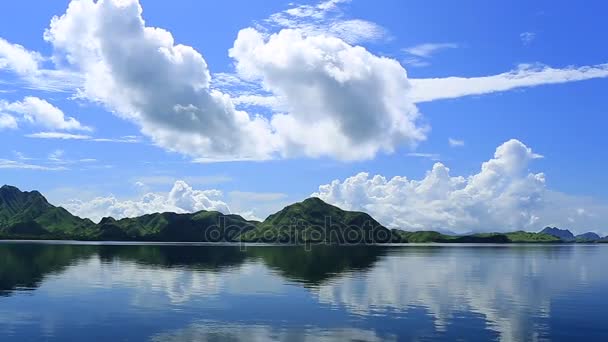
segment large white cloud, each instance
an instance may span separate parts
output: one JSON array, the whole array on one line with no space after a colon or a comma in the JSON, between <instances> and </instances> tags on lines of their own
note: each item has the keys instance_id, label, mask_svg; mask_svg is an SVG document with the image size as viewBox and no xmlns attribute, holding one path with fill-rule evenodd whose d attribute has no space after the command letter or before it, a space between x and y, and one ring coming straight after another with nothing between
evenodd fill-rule
<instances>
[{"instance_id":1,"label":"large white cloud","mask_svg":"<svg viewBox=\"0 0 608 342\"><path fill-rule=\"evenodd\" d=\"M80 130L91 131L89 127L82 125L79 121L72 117L66 117L63 111L45 100L37 97L27 96L22 101L8 102L0 100L0 111L6 111L20 115L24 121L47 128L57 130ZM16 121L13 127L16 128Z\"/></svg>"},{"instance_id":2,"label":"large white cloud","mask_svg":"<svg viewBox=\"0 0 608 342\"><path fill-rule=\"evenodd\" d=\"M403 176L398 176L388 179L380 175L371 176L367 173L360 173L342 181L337 180L322 186L313 195L346 209L367 211L385 225L410 230L445 229L460 233L472 231L476 232L526 230L538 230L549 224L572 227L581 232L588 230L605 231L601 225L608 216L608 206L598 204L568 196L562 196L546 189L544 173L528 173L529 162L541 157L518 140L510 140L498 147L493 158L483 163L478 173L467 177L451 176L449 168L437 162L422 180L411 180ZM578 214L580 208L593 208L593 217ZM586 220L580 220L581 216L586 216Z\"/></svg>"},{"instance_id":3,"label":"large white cloud","mask_svg":"<svg viewBox=\"0 0 608 342\"><path fill-rule=\"evenodd\" d=\"M321 35L310 36L299 30L285 29L267 38L260 32L252 28L240 30L230 54L237 62L236 67L240 76L248 80L261 81L264 87L284 100L289 114L277 114L272 119L272 124L284 145L282 151L285 155L304 154L311 156L331 156L343 159L360 159L371 158L379 151L392 152L395 147L407 143L414 143L425 138L426 128L418 123L419 112L406 95L410 88L405 69L395 60L376 56L362 47L350 45L338 38Z\"/></svg>"},{"instance_id":4,"label":"large white cloud","mask_svg":"<svg viewBox=\"0 0 608 342\"><path fill-rule=\"evenodd\" d=\"M62 205L73 214L82 217L86 217L98 222L103 217L110 216L118 219L128 217L134 217L152 213L163 212L188 213L204 210L214 210L226 213L230 213L230 209L226 203L221 200L222 194L220 190L196 190L183 181L176 181L169 193L165 194L153 193L148 193L136 200L120 200L113 196L103 197L98 197L89 201L72 200Z\"/></svg>"},{"instance_id":5,"label":"large white cloud","mask_svg":"<svg viewBox=\"0 0 608 342\"><path fill-rule=\"evenodd\" d=\"M260 159L268 158L276 147L267 120L261 117L251 117L245 112L236 110L227 95L210 89L210 76L205 59L191 47L175 43L171 34L163 29L145 26L139 1L102 0L95 2L88 0L74 0L70 4L65 14L52 20L50 27L45 33L45 39L53 44L59 59L64 59L70 66L78 69L84 76L84 85L80 95L100 103L121 116L136 122L141 126L143 132L164 148L199 157L228 156L238 158L246 157Z\"/></svg>"}]
</instances>

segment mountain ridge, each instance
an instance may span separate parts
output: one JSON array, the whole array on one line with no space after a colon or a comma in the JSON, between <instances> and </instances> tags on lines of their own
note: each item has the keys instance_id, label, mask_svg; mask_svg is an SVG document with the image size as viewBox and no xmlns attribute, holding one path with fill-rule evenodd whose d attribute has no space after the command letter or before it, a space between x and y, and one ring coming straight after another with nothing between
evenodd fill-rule
<instances>
[{"instance_id":1,"label":"mountain ridge","mask_svg":"<svg viewBox=\"0 0 608 342\"><path fill-rule=\"evenodd\" d=\"M415 232L386 228L367 213L358 211L348 211L327 203L315 196L290 205L271 215L262 222L247 220L238 215L204 210L193 213L152 213L136 217L117 219L105 216L97 224L90 220L73 215L64 208L54 206L38 191L22 191L13 186L5 185L0 188L0 239L52 239L137 241L200 242L261 242L298 244L303 243L348 243L352 244L371 243L423 243L430 242L453 243L521 243L534 242L538 243L575 242L608 242L608 238L602 238L593 232L575 236L569 231L549 226L538 233L520 231L507 233L483 233L463 235L451 235L433 231L419 231Z\"/></svg>"}]
</instances>

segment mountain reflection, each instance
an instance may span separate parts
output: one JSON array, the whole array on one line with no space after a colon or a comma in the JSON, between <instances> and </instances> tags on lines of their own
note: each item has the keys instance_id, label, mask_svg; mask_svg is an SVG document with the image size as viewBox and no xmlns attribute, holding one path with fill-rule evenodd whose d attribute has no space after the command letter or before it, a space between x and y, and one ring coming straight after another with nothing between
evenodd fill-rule
<instances>
[{"instance_id":1,"label":"mountain reflection","mask_svg":"<svg viewBox=\"0 0 608 342\"><path fill-rule=\"evenodd\" d=\"M310 250L293 246L233 246L149 245L64 245L9 243L0 245L0 304L26 290L45 289L43 293L54 298L78 298L93 306L90 310L103 310L100 294L114 295L121 294L125 305L120 314L124 317L156 313L160 320L184 316L180 324L165 327L160 325L152 338L156 340L248 340L253 336L265 340L400 340L404 338L455 339L471 340L471 336L508 341L560 339L559 330L552 322L555 311L577 317L576 310L564 311L562 301L598 293L608 286L608 280L603 271L608 251L600 246L569 245L553 246L410 246L406 247L372 246L341 247L313 246ZM593 317L603 317L607 312L605 302L598 299L586 304L585 311ZM20 325L14 313L0 306L1 328ZM593 330L602 329L592 319L576 323L592 337ZM34 325L38 311L18 317L31 317ZM175 312L170 316L164 317L165 312Z\"/></svg>"}]
</instances>

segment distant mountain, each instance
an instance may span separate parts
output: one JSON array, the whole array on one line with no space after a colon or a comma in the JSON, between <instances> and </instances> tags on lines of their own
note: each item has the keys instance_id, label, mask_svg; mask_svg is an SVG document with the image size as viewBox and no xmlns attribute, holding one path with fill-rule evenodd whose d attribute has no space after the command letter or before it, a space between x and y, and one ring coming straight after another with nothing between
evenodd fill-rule
<instances>
[{"instance_id":1,"label":"distant mountain","mask_svg":"<svg viewBox=\"0 0 608 342\"><path fill-rule=\"evenodd\" d=\"M38 191L24 192L13 186L4 185L0 189L0 234L19 236L33 236L61 237L72 236L82 238L89 237L96 225L89 219L82 219L71 214L63 208L51 205L47 201Z\"/></svg>"},{"instance_id":2,"label":"distant mountain","mask_svg":"<svg viewBox=\"0 0 608 342\"><path fill-rule=\"evenodd\" d=\"M597 234L592 232L588 232L588 233L581 234L576 236L575 239L578 242L595 242L601 239L601 237Z\"/></svg>"},{"instance_id":3,"label":"distant mountain","mask_svg":"<svg viewBox=\"0 0 608 342\"><path fill-rule=\"evenodd\" d=\"M539 233L542 233L556 237L565 242L572 242L576 240L575 236L568 230L566 229L561 229L554 227L546 227Z\"/></svg>"},{"instance_id":4,"label":"distant mountain","mask_svg":"<svg viewBox=\"0 0 608 342\"><path fill-rule=\"evenodd\" d=\"M360 243L365 242L389 242L391 238L391 231L384 227L369 215L362 212L346 211L325 202L318 198L313 197L286 207L280 211L270 216L255 229L241 235L241 241L289 242L293 243L316 242L322 241Z\"/></svg>"},{"instance_id":5,"label":"distant mountain","mask_svg":"<svg viewBox=\"0 0 608 342\"><path fill-rule=\"evenodd\" d=\"M536 233L520 231L505 233L482 233L466 235L453 236L447 235L432 231L425 231L409 232L397 230L393 230L393 241L407 243L453 243L557 243L562 241L558 238L544 233Z\"/></svg>"}]
</instances>

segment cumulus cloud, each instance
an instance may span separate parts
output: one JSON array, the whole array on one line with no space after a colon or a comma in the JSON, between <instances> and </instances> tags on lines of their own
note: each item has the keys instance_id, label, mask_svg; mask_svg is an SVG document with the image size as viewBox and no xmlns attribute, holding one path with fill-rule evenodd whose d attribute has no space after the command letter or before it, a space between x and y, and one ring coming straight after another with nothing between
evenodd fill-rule
<instances>
[{"instance_id":1,"label":"cumulus cloud","mask_svg":"<svg viewBox=\"0 0 608 342\"><path fill-rule=\"evenodd\" d=\"M430 79L408 79L407 73L397 60L375 55L355 43L384 37L383 29L374 23L347 18L340 6L347 0L331 0L312 5L294 6L240 32L229 53L236 63L238 76L217 74L215 83L203 56L191 47L176 43L171 33L161 28L147 26L142 16L142 8L137 0L72 0L64 14L53 18L43 37L54 49L53 59L46 57L4 40L0 41L0 68L14 71L33 88L76 89L76 97L98 103L122 118L132 121L157 145L167 150L187 155L200 162L259 160L298 156L317 157L326 156L341 160L360 160L373 158L379 153L390 153L405 145L413 146L426 138L429 130L415 104L421 102L535 86L608 76L608 68L605 64L596 66L560 68L522 66L511 72L481 77L453 77ZM423 58L441 49L456 47L453 43L425 44L407 49L413 57ZM86 129L67 117L60 125L67 129ZM254 115L242 110L252 107L268 109L261 115ZM55 70L43 69L42 63L53 60ZM5 127L10 127L7 117L3 117ZM245 85L244 93L234 90Z\"/></svg>"},{"instance_id":2,"label":"cumulus cloud","mask_svg":"<svg viewBox=\"0 0 608 342\"><path fill-rule=\"evenodd\" d=\"M555 84L599 78L608 78L608 64L602 64L591 66L559 68L521 64L514 70L496 75L479 77L455 77L420 79L410 79L412 86L411 91L408 95L416 103L474 95L486 94L510 90L525 87L531 87L548 84Z\"/></svg>"},{"instance_id":3,"label":"cumulus cloud","mask_svg":"<svg viewBox=\"0 0 608 342\"><path fill-rule=\"evenodd\" d=\"M128 217L134 217L157 212L166 212L187 213L196 212L202 210L215 210L227 214L231 212L227 204L221 200L222 192L218 190L196 190L183 181L176 181L169 193L164 194L154 193L148 193L136 200L120 200L113 196L103 197L98 197L88 201L72 200L62 205L73 214L83 217L88 217L95 221L99 221L103 217L110 216L118 219Z\"/></svg>"},{"instance_id":4,"label":"cumulus cloud","mask_svg":"<svg viewBox=\"0 0 608 342\"><path fill-rule=\"evenodd\" d=\"M236 110L228 96L216 90L210 90L210 74L203 56L191 47L175 43L171 34L166 30L146 26L142 16L142 8L137 1L102 0L97 2L84 0L71 2L65 14L54 18L45 33L45 39L53 44L57 54L63 57L71 67L77 68L84 75L84 83L80 96L100 103L121 116L139 124L144 134L152 138L156 144L166 149L200 157L216 156L253 157L260 159L268 158L276 147L267 120L262 117L251 117L245 112Z\"/></svg>"},{"instance_id":5,"label":"cumulus cloud","mask_svg":"<svg viewBox=\"0 0 608 342\"><path fill-rule=\"evenodd\" d=\"M392 152L397 145L408 143L413 144L426 138L426 127L418 123L419 114L417 108L404 95L411 89L406 72L398 62L392 59L375 56L364 48L350 45L338 38L327 36L308 36L297 30L285 29L267 38L260 32L252 28L240 30L230 54L236 61L236 68L242 78L261 81L265 88L284 100L289 114L275 114L271 122L281 140L283 155L333 156L342 159L364 159L373 157L378 151Z\"/></svg>"},{"instance_id":6,"label":"cumulus cloud","mask_svg":"<svg viewBox=\"0 0 608 342\"><path fill-rule=\"evenodd\" d=\"M483 163L478 173L467 177L449 175L451 170L441 163L436 163L422 180L411 180L403 176L398 176L388 179L380 175L371 176L367 173L360 173L342 181L335 180L329 184L323 185L312 195L346 209L367 211L385 225L409 230L446 229L461 233L466 232L511 231L520 229L537 230L546 224L558 224L565 227L570 224L562 217L570 208L575 209L589 205L565 195L569 200L561 199L553 192L546 189L544 173L528 173L529 162L542 157L518 140L510 140L498 147L493 158ZM601 229L601 221L598 216L594 221L586 220L587 226L576 227L580 229ZM604 218L608 217L608 206L595 205L594 211Z\"/></svg>"},{"instance_id":7,"label":"cumulus cloud","mask_svg":"<svg viewBox=\"0 0 608 342\"><path fill-rule=\"evenodd\" d=\"M20 73L31 73L38 70L39 63L42 61L42 57L39 53L31 51L18 44L13 44L2 38L0 38L0 70L5 69L11 70Z\"/></svg>"},{"instance_id":8,"label":"cumulus cloud","mask_svg":"<svg viewBox=\"0 0 608 342\"><path fill-rule=\"evenodd\" d=\"M72 117L66 117L62 110L43 99L36 97L29 96L20 101L12 102L0 101L0 110L9 112L21 115L22 119L29 123L51 129L62 130L80 130L91 131L90 127L84 126L77 120Z\"/></svg>"}]
</instances>

